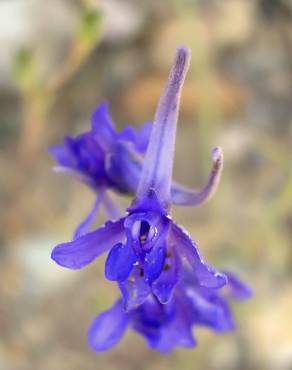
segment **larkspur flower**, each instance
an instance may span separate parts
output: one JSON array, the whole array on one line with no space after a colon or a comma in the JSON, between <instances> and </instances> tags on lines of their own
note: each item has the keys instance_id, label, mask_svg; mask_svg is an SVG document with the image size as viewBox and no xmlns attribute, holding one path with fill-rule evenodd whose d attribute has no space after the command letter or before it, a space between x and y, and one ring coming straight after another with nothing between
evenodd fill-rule
<instances>
[{"instance_id":1,"label":"larkspur flower","mask_svg":"<svg viewBox=\"0 0 292 370\"><path fill-rule=\"evenodd\" d=\"M140 154L144 154L148 144L152 126L151 122L143 124L139 131L130 126L124 128L121 132L117 132L110 115L107 102L103 102L97 108L91 118L91 130L74 137L66 136L62 145L52 147L48 150L58 164L56 171L66 172L74 176L80 181L86 184L96 192L98 192L102 189L112 189L121 193L126 193L130 192L130 185L127 183L123 183L124 179L119 179L112 167L110 158L115 153L121 151L121 147L125 147L125 152ZM122 162L121 166L125 166L125 170L131 170L130 166L132 163L122 157ZM134 157L132 160L134 165Z\"/></svg>"},{"instance_id":2,"label":"larkspur flower","mask_svg":"<svg viewBox=\"0 0 292 370\"><path fill-rule=\"evenodd\" d=\"M148 296L144 303L138 307L128 312L124 311L122 300L118 300L110 309L98 315L92 323L88 333L88 342L93 351L100 352L109 350L117 344L122 338L126 330L130 327L145 338L150 348L160 352L169 352L178 347L184 347L191 348L195 346L196 342L192 331L193 327L202 326L210 329L217 333L222 333L230 331L234 329L235 325L229 302L230 299L241 300L241 301L249 298L251 294L250 289L232 274L232 279L228 280L228 285L221 290L216 290L199 286L194 279L190 276L184 281L180 282L175 289L172 297L167 304L161 304L153 294Z\"/></svg>"},{"instance_id":3,"label":"larkspur flower","mask_svg":"<svg viewBox=\"0 0 292 370\"><path fill-rule=\"evenodd\" d=\"M97 196L92 208L86 218L77 228L75 232L75 238L88 232L93 224L97 213L101 205L105 208L107 215L112 218L118 218L119 213L109 194L108 190L123 194L134 195L137 189L141 175L144 155L148 145L152 126L151 122L143 124L138 131L130 126L124 128L121 132L117 132L109 112L107 103L103 101L91 117L91 130L74 137L65 137L63 144L49 148L49 152L59 165L55 167L56 171L68 174L90 187ZM214 193L219 182L223 164L223 157L220 148L214 148L212 155L213 165L206 185L199 191L192 190L175 182L171 186L171 202L178 205L191 206L197 206L208 200Z\"/></svg>"},{"instance_id":4,"label":"larkspur flower","mask_svg":"<svg viewBox=\"0 0 292 370\"><path fill-rule=\"evenodd\" d=\"M61 244L55 247L52 253L52 259L62 266L72 269L79 269L87 265L103 253L110 250L106 260L105 273L107 279L118 282L127 311L137 307L147 300L148 296L154 295L159 302L164 303L168 302L171 298L174 288L180 280L184 266L188 264L192 268L199 286L207 288L217 289L225 285L227 280L226 276L205 263L196 244L187 233L170 218L172 170L178 111L181 92L186 73L189 65L190 53L188 49L181 47L177 49L175 59L165 91L160 100L155 117L135 197L125 216L114 222L110 221L103 226L68 243Z\"/></svg>"},{"instance_id":5,"label":"larkspur flower","mask_svg":"<svg viewBox=\"0 0 292 370\"><path fill-rule=\"evenodd\" d=\"M107 190L112 190L119 193L125 194L130 192L129 187L129 176L124 178L114 175L116 171L111 162L111 157L116 155L122 151L125 153L132 153L132 161L122 159L126 156L120 158L120 167L123 167L125 172L130 173L135 166L134 154L136 155L144 153L147 147L151 130L151 123L146 123L142 125L139 131L134 130L131 126L126 127L120 132L116 132L113 121L110 116L107 102L102 102L93 114L91 120L91 130L74 137L65 137L63 144L49 148L49 152L59 165L55 167L56 171L68 174L90 187L96 195L96 199L91 210L86 218L77 228L74 234L75 238L85 234L90 228L93 223L100 205L103 205L108 215L112 218L118 218L120 213L116 206L112 202Z\"/></svg>"}]
</instances>

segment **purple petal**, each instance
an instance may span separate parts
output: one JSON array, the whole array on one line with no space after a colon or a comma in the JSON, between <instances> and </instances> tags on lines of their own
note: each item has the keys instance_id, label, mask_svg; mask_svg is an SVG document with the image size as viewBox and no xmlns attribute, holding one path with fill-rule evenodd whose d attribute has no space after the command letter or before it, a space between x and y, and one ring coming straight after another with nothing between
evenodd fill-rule
<instances>
[{"instance_id":1,"label":"purple petal","mask_svg":"<svg viewBox=\"0 0 292 370\"><path fill-rule=\"evenodd\" d=\"M49 154L51 154L56 161L58 163L62 166L70 168L77 168L79 163L80 142L84 143L84 138L91 134L85 133L74 137L66 136L64 139L63 144L49 148Z\"/></svg>"},{"instance_id":2,"label":"purple petal","mask_svg":"<svg viewBox=\"0 0 292 370\"><path fill-rule=\"evenodd\" d=\"M191 238L186 231L181 228L172 222L171 230L172 236L172 243L176 245L177 250L182 259L186 261L191 267L194 273L197 278L200 285L205 287L212 288L219 288L227 284L227 279L224 274L219 272L205 263L195 242Z\"/></svg>"},{"instance_id":3,"label":"purple petal","mask_svg":"<svg viewBox=\"0 0 292 370\"><path fill-rule=\"evenodd\" d=\"M166 327L161 330L160 337L159 341L155 341L149 342L150 347L160 352L164 353L168 353L172 351L177 347L192 348L196 346L196 341L194 338L190 327L185 324L182 318L180 318L170 324Z\"/></svg>"},{"instance_id":4,"label":"purple petal","mask_svg":"<svg viewBox=\"0 0 292 370\"><path fill-rule=\"evenodd\" d=\"M76 165L76 159L74 155L70 149L66 144L66 138L63 145L54 146L49 148L48 152L60 166L69 167L75 167Z\"/></svg>"},{"instance_id":5,"label":"purple petal","mask_svg":"<svg viewBox=\"0 0 292 370\"><path fill-rule=\"evenodd\" d=\"M124 312L121 300L118 300L113 307L97 316L91 325L88 332L88 342L92 350L96 352L101 352L109 350L113 347L120 341L123 336L128 325L129 321L128 315Z\"/></svg>"},{"instance_id":6,"label":"purple petal","mask_svg":"<svg viewBox=\"0 0 292 370\"><path fill-rule=\"evenodd\" d=\"M119 243L113 247L110 251L107 258L105 266L105 275L108 280L117 281L122 281L126 280L129 276L133 268L133 265L137 262L138 258L133 249L130 243L125 244Z\"/></svg>"},{"instance_id":7,"label":"purple petal","mask_svg":"<svg viewBox=\"0 0 292 370\"><path fill-rule=\"evenodd\" d=\"M179 280L179 273L181 265L179 257L172 251L173 256L171 258L167 258L163 269L159 277L153 282L152 287L152 292L162 304L166 303L171 299L174 287L175 287Z\"/></svg>"},{"instance_id":8,"label":"purple petal","mask_svg":"<svg viewBox=\"0 0 292 370\"><path fill-rule=\"evenodd\" d=\"M223 156L221 148L215 148L212 153L213 161L213 166L209 176L208 182L202 190L198 192L197 191L193 191L177 184L173 184L171 188L171 199L173 204L188 206L196 206L200 205L210 199L216 191L219 183L223 167Z\"/></svg>"},{"instance_id":9,"label":"purple petal","mask_svg":"<svg viewBox=\"0 0 292 370\"><path fill-rule=\"evenodd\" d=\"M166 249L164 237L161 241L161 237L155 244L152 248L150 252L146 254L144 261L144 267L145 283L146 281L149 285L150 284L155 280L158 278L162 271L164 265Z\"/></svg>"},{"instance_id":10,"label":"purple petal","mask_svg":"<svg viewBox=\"0 0 292 370\"><path fill-rule=\"evenodd\" d=\"M126 144L121 142L114 145L114 146L109 154L108 154L105 165L107 174L111 181L115 184L117 189L124 193L135 193L136 191L141 173L142 165L142 158L138 157L136 153Z\"/></svg>"},{"instance_id":11,"label":"purple petal","mask_svg":"<svg viewBox=\"0 0 292 370\"><path fill-rule=\"evenodd\" d=\"M252 292L251 288L244 283L234 274L233 273L224 271L224 272L228 279L228 283L226 287L228 291L228 295L232 298L238 301L242 301L248 299L252 296Z\"/></svg>"},{"instance_id":12,"label":"purple petal","mask_svg":"<svg viewBox=\"0 0 292 370\"><path fill-rule=\"evenodd\" d=\"M150 189L154 189L163 204L168 205L170 196L170 188L172 175L174 148L175 144L176 130L178 113L180 97L185 76L189 65L190 51L183 47L177 49L173 66L169 76L168 82L165 91L160 100L156 113L148 147L146 154L141 177L137 192L137 198L141 200L146 197Z\"/></svg>"},{"instance_id":13,"label":"purple petal","mask_svg":"<svg viewBox=\"0 0 292 370\"><path fill-rule=\"evenodd\" d=\"M141 153L145 153L147 149L148 146L151 133L151 132L153 125L151 122L148 122L143 124L137 134L136 139L135 147L137 151Z\"/></svg>"},{"instance_id":14,"label":"purple petal","mask_svg":"<svg viewBox=\"0 0 292 370\"><path fill-rule=\"evenodd\" d=\"M118 134L118 138L119 140L124 142L126 141L133 144L136 151L140 153L144 153L146 150L148 145L152 127L152 123L148 122L142 125L139 129L139 131L136 131L133 127L129 126L122 129L120 133Z\"/></svg>"},{"instance_id":15,"label":"purple petal","mask_svg":"<svg viewBox=\"0 0 292 370\"><path fill-rule=\"evenodd\" d=\"M147 300L135 310L134 310L129 313L131 317L133 329L145 337L150 347L154 348L156 343L160 340L161 332L162 327L168 324L174 317L175 312L173 304L164 305L160 304L154 296L150 294L147 298Z\"/></svg>"},{"instance_id":16,"label":"purple petal","mask_svg":"<svg viewBox=\"0 0 292 370\"><path fill-rule=\"evenodd\" d=\"M195 319L195 323L200 325L207 326L213 330L217 332L224 332L232 330L235 328L233 317L227 300L219 296L219 295L215 290L211 291L203 288L201 289L191 289L188 291L188 295L192 302L193 308L193 315Z\"/></svg>"},{"instance_id":17,"label":"purple petal","mask_svg":"<svg viewBox=\"0 0 292 370\"><path fill-rule=\"evenodd\" d=\"M53 148L49 151L53 155L60 165L57 169L71 175L91 187L95 190L104 185L106 178L106 174L104 168L104 153L97 141L91 132L85 132L73 138L69 137L65 137L63 146Z\"/></svg>"},{"instance_id":18,"label":"purple petal","mask_svg":"<svg viewBox=\"0 0 292 370\"><path fill-rule=\"evenodd\" d=\"M125 141L129 143L135 144L137 137L136 139L137 134L135 129L131 126L126 126L128 127L124 127L118 134L118 139L123 142Z\"/></svg>"},{"instance_id":19,"label":"purple petal","mask_svg":"<svg viewBox=\"0 0 292 370\"><path fill-rule=\"evenodd\" d=\"M123 228L124 218L123 218L115 222L110 221L96 230L70 242L61 244L55 247L52 252L51 258L58 264L64 267L72 269L79 269L87 265L119 241L123 239L124 235L124 226Z\"/></svg>"},{"instance_id":20,"label":"purple petal","mask_svg":"<svg viewBox=\"0 0 292 370\"><path fill-rule=\"evenodd\" d=\"M113 123L111 119L109 111L107 102L101 103L93 114L91 119L92 125L92 131L96 140L101 147L106 151L111 147L115 140L116 136Z\"/></svg>"},{"instance_id":21,"label":"purple petal","mask_svg":"<svg viewBox=\"0 0 292 370\"><path fill-rule=\"evenodd\" d=\"M93 206L89 214L88 215L76 229L74 233L74 239L76 239L87 233L90 229L96 217L97 212L103 197L103 192L99 192L97 196Z\"/></svg>"},{"instance_id":22,"label":"purple petal","mask_svg":"<svg viewBox=\"0 0 292 370\"><path fill-rule=\"evenodd\" d=\"M159 340L150 342L149 343L151 347L161 352L167 353L173 350L177 347L193 348L196 344L196 341L192 333L192 311L188 301L185 299L176 299L175 306L175 311L174 318L165 325L161 327Z\"/></svg>"},{"instance_id":23,"label":"purple petal","mask_svg":"<svg viewBox=\"0 0 292 370\"><path fill-rule=\"evenodd\" d=\"M129 311L141 305L147 298L151 292L149 284L145 283L144 278L142 272L139 267L135 267L129 279L123 282L120 282L119 285L123 298L124 304L126 311Z\"/></svg>"}]
</instances>

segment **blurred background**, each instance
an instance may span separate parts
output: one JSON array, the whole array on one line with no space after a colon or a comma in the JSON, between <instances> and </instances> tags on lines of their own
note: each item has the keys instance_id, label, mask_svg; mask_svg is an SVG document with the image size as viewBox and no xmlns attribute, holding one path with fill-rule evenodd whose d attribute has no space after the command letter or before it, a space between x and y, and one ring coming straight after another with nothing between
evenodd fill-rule
<instances>
[{"instance_id":1,"label":"blurred background","mask_svg":"<svg viewBox=\"0 0 292 370\"><path fill-rule=\"evenodd\" d=\"M111 370L170 370L216 369L292 370L292 171L291 153L292 131L292 0L152 0L145 1L125 0L0 0L0 322L0 370L106 369ZM186 185L199 188L205 183L211 163L211 151L214 146L222 146L225 154L225 166L221 183L215 198L200 208L174 208L173 213L176 220L187 228L198 243L205 258L216 267L237 272L254 289L254 298L246 303L233 305L239 329L234 333L218 336L205 330L195 330L199 345L195 350L178 350L170 355L161 355L147 349L143 339L130 331L116 349L100 356L89 351L86 341L87 328L96 314L111 305L118 293L113 285L103 279L103 259L80 271L62 270L50 260L51 248L58 243L69 240L75 227L85 217L95 196L86 187L69 178L52 172L53 162L47 152L48 146L62 142L64 134L75 134L89 129L91 114L103 98L108 100L117 127L121 128L130 123L136 126L152 119L177 44L187 44L192 50L191 68L184 88L178 132L175 162L175 178ZM131 200L115 198L124 208ZM100 215L98 223L104 222L104 216Z\"/></svg>"}]
</instances>

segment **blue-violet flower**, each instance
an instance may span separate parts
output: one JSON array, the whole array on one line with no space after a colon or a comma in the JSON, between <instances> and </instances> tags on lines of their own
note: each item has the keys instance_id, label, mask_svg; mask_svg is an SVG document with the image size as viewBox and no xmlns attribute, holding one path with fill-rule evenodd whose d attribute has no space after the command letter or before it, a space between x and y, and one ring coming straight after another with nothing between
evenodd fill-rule
<instances>
[{"instance_id":1,"label":"blue-violet flower","mask_svg":"<svg viewBox=\"0 0 292 370\"><path fill-rule=\"evenodd\" d=\"M146 301L149 296L154 296L162 305L170 301L174 288L180 282L182 272L186 265L192 269L198 285L207 288L218 289L227 283L227 277L205 263L196 244L190 237L185 230L176 224L170 217L172 171L178 111L181 92L186 73L189 65L190 53L188 49L180 46L177 51L172 69L163 95L160 100L155 117L135 197L125 216L114 222L110 221L100 228L75 239L71 242L58 245L53 250L52 257L59 265L72 269L80 269L94 260L104 252L110 250L106 260L105 273L107 279L118 282L123 298L126 310L134 309Z\"/></svg>"},{"instance_id":2,"label":"blue-violet flower","mask_svg":"<svg viewBox=\"0 0 292 370\"><path fill-rule=\"evenodd\" d=\"M232 279L228 280L228 285L219 291L199 286L191 276L187 277L186 281L182 281L176 286L172 298L165 304L161 304L153 294L149 295L142 305L128 312L124 311L122 300L118 300L110 309L98 315L93 322L88 333L88 342L93 351L99 352L109 350L121 340L127 328L130 327L145 338L150 348L160 352L169 352L173 350L177 347L185 347L190 348L196 346L196 341L193 335L192 328L198 326L207 327L217 333L223 333L234 329L235 325L229 302L231 298L242 301L250 297L251 293L249 288L233 275L231 275Z\"/></svg>"}]
</instances>

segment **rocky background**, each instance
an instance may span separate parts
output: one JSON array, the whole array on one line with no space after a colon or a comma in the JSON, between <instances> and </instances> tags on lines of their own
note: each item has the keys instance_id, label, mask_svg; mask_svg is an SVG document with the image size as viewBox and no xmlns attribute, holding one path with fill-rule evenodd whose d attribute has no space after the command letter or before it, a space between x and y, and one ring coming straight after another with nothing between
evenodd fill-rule
<instances>
[{"instance_id":1,"label":"rocky background","mask_svg":"<svg viewBox=\"0 0 292 370\"><path fill-rule=\"evenodd\" d=\"M269 370L292 370L292 151L292 0L91 0L0 0L0 281L0 370L90 370L96 369L119 370ZM70 239L74 228L87 213L94 195L81 184L52 172L53 162L47 153L47 146L61 142L66 133L74 134L88 129L90 115L103 98L109 100L114 119L119 128L129 123L137 125L152 119L177 44L188 44L192 49L192 62L184 90L179 124L175 163L175 178L187 185L199 188L204 184L211 164L210 153L213 146L222 146L225 154L225 165L222 182L216 195L209 203L197 209L179 208L173 210L175 218L189 230L207 260L219 268L234 270L254 289L254 298L245 304L233 306L239 327L236 332L221 336L202 330L195 331L200 345L194 350L178 350L170 355L160 355L148 349L142 339L133 333L128 333L120 345L109 353L99 355L89 352L86 341L87 327L96 314L110 305L118 294L116 288L103 280L103 260L98 261L82 271L69 271L61 269L50 260L50 251L55 244ZM125 208L130 200L116 198ZM98 224L105 221L101 214Z\"/></svg>"}]
</instances>

